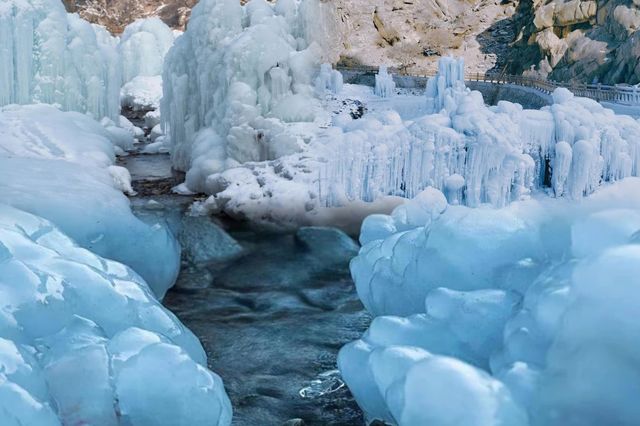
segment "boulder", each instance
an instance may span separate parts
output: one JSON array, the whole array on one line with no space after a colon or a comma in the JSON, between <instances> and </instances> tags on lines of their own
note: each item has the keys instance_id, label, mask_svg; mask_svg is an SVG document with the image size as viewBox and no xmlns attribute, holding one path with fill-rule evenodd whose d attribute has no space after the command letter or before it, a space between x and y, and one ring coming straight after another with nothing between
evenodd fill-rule
<instances>
[{"instance_id":1,"label":"boulder","mask_svg":"<svg viewBox=\"0 0 640 426\"><path fill-rule=\"evenodd\" d=\"M568 26L580 23L588 22L596 17L597 5L595 1L587 1L573 0L561 4L557 4L555 8L554 19L555 26Z\"/></svg>"}]
</instances>

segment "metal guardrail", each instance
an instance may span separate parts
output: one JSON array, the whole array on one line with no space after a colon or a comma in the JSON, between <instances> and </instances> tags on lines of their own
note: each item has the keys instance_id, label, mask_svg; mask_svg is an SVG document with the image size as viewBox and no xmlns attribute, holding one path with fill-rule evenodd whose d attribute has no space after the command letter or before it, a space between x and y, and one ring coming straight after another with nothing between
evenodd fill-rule
<instances>
[{"instance_id":1,"label":"metal guardrail","mask_svg":"<svg viewBox=\"0 0 640 426\"><path fill-rule=\"evenodd\" d=\"M484 82L494 84L509 84L532 88L546 94L550 94L557 88L562 87L571 91L574 95L593 99L597 101L601 101L612 102L629 105L636 105L640 106L640 87L636 86L628 86L618 85L612 86L599 84L565 83L516 75L501 74L495 73L465 73L465 81ZM407 72L406 70L394 68L389 68L389 73L410 77L427 78L435 76L435 72L420 74ZM338 67L337 71L349 71L367 73L378 73L378 67L368 66L359 66L355 67Z\"/></svg>"}]
</instances>

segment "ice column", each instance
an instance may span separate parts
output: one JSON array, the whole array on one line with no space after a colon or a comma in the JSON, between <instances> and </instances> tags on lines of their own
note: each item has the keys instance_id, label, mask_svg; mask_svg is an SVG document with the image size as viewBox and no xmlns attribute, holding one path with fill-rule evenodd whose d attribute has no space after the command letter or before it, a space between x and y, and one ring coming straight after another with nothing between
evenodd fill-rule
<instances>
[{"instance_id":1,"label":"ice column","mask_svg":"<svg viewBox=\"0 0 640 426\"><path fill-rule=\"evenodd\" d=\"M431 107L433 112L438 112L450 105L454 105L454 103L447 101L448 98L456 100L465 92L464 73L464 58L444 57L438 61L438 70L437 75L428 79L426 90L427 104Z\"/></svg>"},{"instance_id":2,"label":"ice column","mask_svg":"<svg viewBox=\"0 0 640 426\"><path fill-rule=\"evenodd\" d=\"M374 91L377 96L384 97L390 97L394 95L396 86L392 76L388 73L387 66L381 65L378 73L375 77L375 87Z\"/></svg>"},{"instance_id":3,"label":"ice column","mask_svg":"<svg viewBox=\"0 0 640 426\"><path fill-rule=\"evenodd\" d=\"M334 93L339 93L342 89L343 83L343 79L342 74L338 71L332 69L331 64L326 63L321 65L320 72L318 76L315 81L315 85L317 93L321 94L328 90Z\"/></svg>"}]
</instances>

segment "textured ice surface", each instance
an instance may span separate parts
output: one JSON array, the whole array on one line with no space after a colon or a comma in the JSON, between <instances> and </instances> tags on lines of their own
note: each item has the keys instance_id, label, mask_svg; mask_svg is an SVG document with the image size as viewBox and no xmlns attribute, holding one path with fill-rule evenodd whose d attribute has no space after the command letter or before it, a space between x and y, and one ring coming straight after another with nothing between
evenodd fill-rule
<instances>
[{"instance_id":1,"label":"textured ice surface","mask_svg":"<svg viewBox=\"0 0 640 426\"><path fill-rule=\"evenodd\" d=\"M232 2L217 0L207 0L199 3L193 10L188 30L179 38L167 56L163 78L165 91L162 103L163 121L173 145L173 161L177 168L187 171L187 185L191 190L203 191L207 176L246 162L272 159L299 151L303 142L301 138L285 130L285 122L313 122L320 108L313 89L313 76L322 58L322 48L315 42L322 34L309 32L315 22L322 19L322 15L312 15L324 4L313 0L306 0L299 3L284 0L272 5L263 0L253 0L245 6Z\"/></svg>"},{"instance_id":2,"label":"textured ice surface","mask_svg":"<svg viewBox=\"0 0 640 426\"><path fill-rule=\"evenodd\" d=\"M552 105L538 110L524 110L521 105L503 101L494 106L486 106L480 92L471 91L464 86L464 61L455 58L442 58L437 76L430 79L424 91L399 91L392 97L379 97L382 81L393 82L382 66L376 88L348 85L341 86L328 66L318 67L313 44L303 50L281 34L295 35L298 27L284 26L279 10L256 0L243 8L212 2L207 11L197 11L194 23L169 55L164 77L173 91L165 97L164 121L173 150L174 165L187 171L186 188L213 195L206 203L209 210L261 222L311 224L329 207L354 208L354 203L378 201L390 196L413 198L429 185L442 191L450 204L503 206L541 192L560 197L578 199L595 191L601 184L640 174L640 123L633 117L618 115L589 99L577 98L563 88L555 91ZM258 53L239 54L251 38L253 47L269 54L270 61L257 61ZM278 37L269 33L279 27ZM206 20L207 12L216 16Z\"/></svg>"},{"instance_id":3,"label":"textured ice surface","mask_svg":"<svg viewBox=\"0 0 640 426\"><path fill-rule=\"evenodd\" d=\"M162 74L164 57L174 42L174 35L171 29L157 17L140 19L128 25L122 33L118 47L122 59L123 75L123 82L129 82L139 76L158 76Z\"/></svg>"},{"instance_id":4,"label":"textured ice surface","mask_svg":"<svg viewBox=\"0 0 640 426\"><path fill-rule=\"evenodd\" d=\"M352 123L341 123L342 131L333 136L340 155L331 156L322 175L320 192L330 206L356 199L368 201L391 194L411 198L429 185L444 191L450 203L476 206L487 203L498 207L526 197L533 191L546 190L558 197L580 198L591 193L603 182L612 182L628 176L638 176L640 160L639 138L640 122L628 116L616 115L593 100L575 97L566 89L557 89L553 94L553 105L537 110L525 110L518 104L502 101L495 106L485 106L481 93L465 89L463 62L452 58L444 58L440 60L439 74L429 80L426 90L426 105L431 114L404 119L399 113L404 111L391 105L388 113L378 113Z\"/></svg>"},{"instance_id":5,"label":"textured ice surface","mask_svg":"<svg viewBox=\"0 0 640 426\"><path fill-rule=\"evenodd\" d=\"M344 379L370 420L377 419L400 425L429 424L544 425L636 424L640 419L640 414L630 396L637 385L636 361L640 355L634 340L640 330L632 315L640 293L637 267L640 253L637 247L637 233L640 229L640 179L628 178L601 188L580 202L540 195L497 209L442 204L443 195L432 189L397 208L390 216L378 215L367 218L362 227L360 254L351 262L351 271L361 300L376 318L362 338L342 348L338 363ZM427 214L419 221L406 220L417 206Z\"/></svg>"},{"instance_id":6,"label":"textured ice surface","mask_svg":"<svg viewBox=\"0 0 640 426\"><path fill-rule=\"evenodd\" d=\"M98 256L78 246L50 222L0 203L0 416L4 425L31 425L88 424L105 425L131 424L142 425L188 425L201 424L226 425L230 423L231 407L219 377L207 369L205 354L198 340L168 311L161 306L145 282L131 269L121 264Z\"/></svg>"},{"instance_id":7,"label":"textured ice surface","mask_svg":"<svg viewBox=\"0 0 640 426\"><path fill-rule=\"evenodd\" d=\"M0 106L14 103L25 104L37 102L60 105L63 109L89 113L98 119L106 116L114 120L119 116L119 93L121 82L121 65L115 41L104 28L93 26L76 15L67 14L62 3L57 0L5 0L0 6L0 64Z\"/></svg>"},{"instance_id":8,"label":"textured ice surface","mask_svg":"<svg viewBox=\"0 0 640 426\"><path fill-rule=\"evenodd\" d=\"M144 224L131 213L128 200L121 191L131 192L129 174L125 169L114 166L114 136L96 121L76 112L61 112L52 106L34 105L30 106L10 106L0 109L0 198L4 202L50 220L83 247L99 255L127 264L145 279L159 298L175 281L179 266L179 248L173 236L160 224L153 226ZM121 128L130 140L132 136Z\"/></svg>"},{"instance_id":9,"label":"textured ice surface","mask_svg":"<svg viewBox=\"0 0 640 426\"><path fill-rule=\"evenodd\" d=\"M128 25L121 36L118 48L122 63L123 86L121 90L121 105L137 110L153 110L159 108L162 95L162 74L165 55L173 44L175 36L171 29L158 18L153 18L140 19Z\"/></svg>"}]
</instances>

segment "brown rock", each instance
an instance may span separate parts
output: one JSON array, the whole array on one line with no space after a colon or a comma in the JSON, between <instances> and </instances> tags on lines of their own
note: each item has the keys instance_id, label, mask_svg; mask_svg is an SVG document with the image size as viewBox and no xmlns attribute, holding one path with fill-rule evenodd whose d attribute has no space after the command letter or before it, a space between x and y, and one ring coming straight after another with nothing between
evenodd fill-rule
<instances>
[{"instance_id":1,"label":"brown rock","mask_svg":"<svg viewBox=\"0 0 640 426\"><path fill-rule=\"evenodd\" d=\"M393 46L396 42L400 41L400 37L395 30L384 23L379 13L377 8L376 8L373 15L373 24L376 29L384 41L386 41L389 45Z\"/></svg>"}]
</instances>

